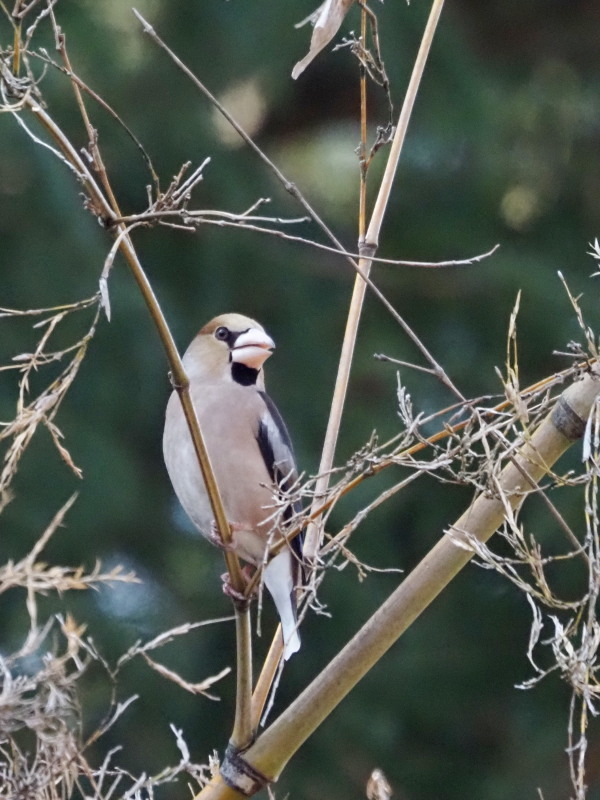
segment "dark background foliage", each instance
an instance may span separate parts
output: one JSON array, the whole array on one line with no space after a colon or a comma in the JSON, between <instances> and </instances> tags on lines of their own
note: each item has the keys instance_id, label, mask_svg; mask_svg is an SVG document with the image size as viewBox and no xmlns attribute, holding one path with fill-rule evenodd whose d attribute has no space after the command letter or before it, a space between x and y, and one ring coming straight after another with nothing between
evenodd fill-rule
<instances>
[{"instance_id":1,"label":"dark background foliage","mask_svg":"<svg viewBox=\"0 0 600 800\"><path fill-rule=\"evenodd\" d=\"M586 245L598 234L600 114L598 38L600 7L590 0L485 3L457 0L445 9L417 103L382 234L380 256L428 260L468 257L500 243L499 253L480 265L438 271L377 267L376 281L468 396L500 390L494 368L504 362L507 323L518 289L523 291L519 329L521 378L524 386L566 365L555 355L578 331L556 271L562 270L574 292L596 297ZM290 762L277 791L298 798L359 798L372 767L384 769L399 799L533 797L540 786L546 800L568 796L566 721L569 693L555 676L531 693L513 687L531 674L525 653L530 613L524 598L494 575L469 566ZM144 583L48 600L48 609L71 609L110 660L134 642L185 621L229 613L220 589L221 556L198 539L176 505L161 459L161 425L169 388L164 355L131 276L119 261L110 279L112 322L103 322L58 420L85 481L76 481L40 430L15 484L16 497L5 513L0 551L3 560L24 554L62 503L76 488L81 495L46 555L58 563L123 563L142 576ZM314 0L295 3L140 0L138 7L178 53L251 129L262 148L301 189L350 249L356 240L358 91L356 66L348 50L324 52L296 83L289 78L292 65L307 51L309 31L292 26L312 10ZM343 261L320 251L247 232L205 227L196 235L160 229L138 232L133 239L182 349L204 322L221 311L236 310L260 319L279 347L267 367L269 389L289 423L302 470L314 472L318 462L353 276ZM63 0L56 6L76 71L119 112L144 143L165 186L182 162L212 159L196 195L197 206L240 211L268 195L274 215L299 215L299 209L249 151L216 118L215 112L141 31L126 3ZM27 308L70 302L94 293L110 242L106 234L83 208L72 176L6 115L0 117L0 306ZM225 746L231 720L233 680L220 683L221 703L191 697L138 663L124 671L119 692L141 696L98 749L122 743L121 764L151 773L179 758L168 723L182 727L196 761ZM384 437L397 430L395 369L372 358L374 352L415 360L415 350L374 297L367 297L338 456L342 462L376 430ZM412 568L470 499L464 490L423 480L373 514L353 539L357 553L372 565ZM303 630L303 650L287 666L278 702L293 698L393 589L398 576L373 575L360 585L350 568L330 575L322 591L332 617L310 617ZM378 11L383 54L399 108L430 4L388 1ZM124 211L142 210L148 176L137 150L101 109L93 108L101 149ZM234 662L233 626L221 625L191 634L158 657L190 680L199 680ZM42 84L51 111L79 147L87 144L66 79L50 69ZM405 370L402 376L418 407L431 412L451 400L440 384ZM109 690L100 669L91 667L83 696L86 730L99 723ZM2 321L0 352L4 360L35 345L30 322ZM22 596L5 599L0 647L10 650L23 634ZM332 529L395 476L365 487L338 509ZM11 419L16 397L14 374L1 373L0 419ZM600 739L591 731L590 797L600 797L595 755ZM386 120L385 98L377 88L370 94L373 125ZM267 609L257 652L265 649L274 618ZM554 537L551 521L533 514L528 522ZM358 11L353 10L342 31L359 30ZM374 190L386 155L381 152L370 180ZM2 41L11 41L8 23L0 17Z\"/></svg>"}]
</instances>

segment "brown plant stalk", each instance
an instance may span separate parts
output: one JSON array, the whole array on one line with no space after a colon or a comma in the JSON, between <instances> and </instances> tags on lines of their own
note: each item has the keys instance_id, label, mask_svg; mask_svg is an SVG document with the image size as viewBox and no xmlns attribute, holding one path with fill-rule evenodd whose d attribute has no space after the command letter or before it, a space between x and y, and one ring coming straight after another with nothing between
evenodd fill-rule
<instances>
[{"instance_id":1,"label":"brown plant stalk","mask_svg":"<svg viewBox=\"0 0 600 800\"><path fill-rule=\"evenodd\" d=\"M233 766L226 762L222 771L196 796L196 800L229 800L254 794L265 785L277 779L291 757L359 681L470 560L474 554L473 541L486 542L504 521L507 508L518 509L529 494L536 491L538 482L572 443L582 436L591 410L600 392L599 374L595 371L573 384L564 391L552 410L535 430L525 435L523 443L498 476L496 493L481 492L461 516L346 646L284 712L264 732Z\"/></svg>"},{"instance_id":2,"label":"brown plant stalk","mask_svg":"<svg viewBox=\"0 0 600 800\"><path fill-rule=\"evenodd\" d=\"M372 264L371 257L375 255L379 241L379 236L410 118L443 5L443 0L433 0L429 18L422 39L402 107L385 171L366 234L359 238L359 250L361 254L349 309L329 418L319 468L319 477L316 487L312 510L318 505L327 490L330 471L333 464L358 330L366 288ZM309 563L316 560L322 536L322 528L318 515L307 528L304 550L305 557ZM366 195L366 175L361 173L361 198ZM366 106L362 118L362 137L366 137L365 128ZM366 14L363 8L363 32L366 32ZM362 233L364 221L358 225ZM362 200L361 211L365 211Z\"/></svg>"},{"instance_id":3,"label":"brown plant stalk","mask_svg":"<svg viewBox=\"0 0 600 800\"><path fill-rule=\"evenodd\" d=\"M106 194L101 189L85 163L66 135L30 92L25 95L22 102L52 138L66 162L74 169L86 192L90 209L112 232L141 292L165 350L170 369L171 381L180 398L198 461L207 489L216 524L225 544L230 541L231 533L206 446L189 393L189 382L173 338L151 285L138 258L126 226L118 221L121 214L97 146L95 133L88 118L78 82L72 81L73 88L89 139L95 166ZM251 655L243 654L238 671L238 691L245 693L238 698L235 728L236 741L249 742L252 735L250 720ZM226 549L224 555L232 586L240 595L245 587L237 555ZM239 617L238 630L242 631L247 627L248 609L244 602L239 608L233 603ZM56 34L65 55L67 68L72 73L62 34ZM243 647L249 647L249 636L242 636Z\"/></svg>"}]
</instances>

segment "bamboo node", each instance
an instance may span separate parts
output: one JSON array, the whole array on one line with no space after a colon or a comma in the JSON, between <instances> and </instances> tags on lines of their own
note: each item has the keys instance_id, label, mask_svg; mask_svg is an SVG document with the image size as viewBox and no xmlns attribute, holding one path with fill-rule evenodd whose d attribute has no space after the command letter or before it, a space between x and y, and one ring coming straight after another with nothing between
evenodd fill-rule
<instances>
[{"instance_id":1,"label":"bamboo node","mask_svg":"<svg viewBox=\"0 0 600 800\"><path fill-rule=\"evenodd\" d=\"M242 752L230 742L225 753L225 757L220 769L221 775L226 784L233 789L248 797L252 796L265 787L271 781L243 758Z\"/></svg>"},{"instance_id":2,"label":"bamboo node","mask_svg":"<svg viewBox=\"0 0 600 800\"><path fill-rule=\"evenodd\" d=\"M561 395L555 406L551 416L552 422L557 430L569 440L574 441L583 437L586 426L586 420L582 419L573 409L565 398Z\"/></svg>"}]
</instances>

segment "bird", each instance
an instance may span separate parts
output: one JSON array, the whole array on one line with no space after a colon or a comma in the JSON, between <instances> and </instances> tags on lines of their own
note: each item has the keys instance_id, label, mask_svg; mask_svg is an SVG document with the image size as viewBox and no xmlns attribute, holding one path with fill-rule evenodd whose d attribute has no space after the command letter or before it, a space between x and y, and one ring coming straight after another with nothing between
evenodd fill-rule
<instances>
[{"instance_id":1,"label":"bird","mask_svg":"<svg viewBox=\"0 0 600 800\"><path fill-rule=\"evenodd\" d=\"M229 548L245 561L257 566L263 564L267 547L281 540L282 530L273 530L274 499L278 489L289 490L297 479L296 463L288 431L278 409L265 390L263 364L275 349L275 343L258 322L238 313L227 313L216 317L202 327L183 355L182 362L189 381L190 394L205 442L232 535ZM167 403L163 441L164 460L175 493L194 526L213 544L222 545L179 397L174 390ZM300 639L297 627L296 589L301 576L301 537L297 536L268 561L263 571L264 584L272 598L281 621L284 644L283 656L285 661L300 648ZM301 509L301 502L293 501L283 512L284 523Z\"/></svg>"}]
</instances>

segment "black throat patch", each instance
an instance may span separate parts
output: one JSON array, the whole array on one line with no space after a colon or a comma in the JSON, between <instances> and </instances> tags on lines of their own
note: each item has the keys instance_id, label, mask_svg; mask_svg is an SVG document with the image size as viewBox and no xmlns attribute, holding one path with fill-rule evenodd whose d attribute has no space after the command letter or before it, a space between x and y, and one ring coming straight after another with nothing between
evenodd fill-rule
<instances>
[{"instance_id":1,"label":"black throat patch","mask_svg":"<svg viewBox=\"0 0 600 800\"><path fill-rule=\"evenodd\" d=\"M245 386L255 385L258 377L259 371L240 362L233 362L231 365L231 372L233 380L239 384Z\"/></svg>"}]
</instances>

